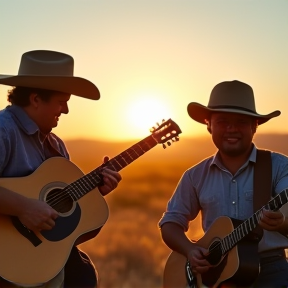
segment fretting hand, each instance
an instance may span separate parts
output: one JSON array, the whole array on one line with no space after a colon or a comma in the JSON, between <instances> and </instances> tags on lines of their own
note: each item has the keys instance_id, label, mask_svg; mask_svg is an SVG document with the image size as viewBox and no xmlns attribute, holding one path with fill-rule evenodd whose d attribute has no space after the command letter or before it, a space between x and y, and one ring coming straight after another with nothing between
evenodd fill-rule
<instances>
[{"instance_id":1,"label":"fretting hand","mask_svg":"<svg viewBox=\"0 0 288 288\"><path fill-rule=\"evenodd\" d=\"M98 187L99 190L102 195L104 196L108 194L115 189L118 185L118 184L122 179L121 175L117 172L110 169L106 167L104 167L102 171L104 185ZM109 161L109 157L107 156L105 156L103 161L103 165L104 164Z\"/></svg>"},{"instance_id":2,"label":"fretting hand","mask_svg":"<svg viewBox=\"0 0 288 288\"><path fill-rule=\"evenodd\" d=\"M263 229L270 231L278 231L282 229L283 229L283 225L285 225L285 216L280 210L274 211L263 209L262 212L260 219L259 224Z\"/></svg>"}]
</instances>

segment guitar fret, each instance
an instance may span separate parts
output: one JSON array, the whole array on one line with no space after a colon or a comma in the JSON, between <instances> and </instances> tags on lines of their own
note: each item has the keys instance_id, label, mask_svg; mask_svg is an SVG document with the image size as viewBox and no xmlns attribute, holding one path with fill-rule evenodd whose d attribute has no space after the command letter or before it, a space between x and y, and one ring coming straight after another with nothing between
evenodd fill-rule
<instances>
[{"instance_id":1,"label":"guitar fret","mask_svg":"<svg viewBox=\"0 0 288 288\"><path fill-rule=\"evenodd\" d=\"M132 146L131 150L135 153L138 158L141 154L139 156L136 150L135 149L134 150Z\"/></svg>"},{"instance_id":2,"label":"guitar fret","mask_svg":"<svg viewBox=\"0 0 288 288\"><path fill-rule=\"evenodd\" d=\"M238 226L235 231L236 231L237 239L238 242L239 240L240 238L241 240L241 231L242 230L238 229Z\"/></svg>"},{"instance_id":3,"label":"guitar fret","mask_svg":"<svg viewBox=\"0 0 288 288\"><path fill-rule=\"evenodd\" d=\"M146 142L147 147L148 145L148 150L152 148L150 147L148 142Z\"/></svg>"},{"instance_id":4,"label":"guitar fret","mask_svg":"<svg viewBox=\"0 0 288 288\"><path fill-rule=\"evenodd\" d=\"M252 218L250 218L248 219L248 224L249 224L249 232L251 232L254 227L252 226L253 225L253 221ZM252 223L251 222L252 221ZM252 224L252 225L251 225ZM253 228L252 228L253 227Z\"/></svg>"},{"instance_id":5,"label":"guitar fret","mask_svg":"<svg viewBox=\"0 0 288 288\"><path fill-rule=\"evenodd\" d=\"M129 148L126 152L126 153L130 158L132 161L130 162L134 161L135 158L131 156L133 155L129 153L129 149L130 150Z\"/></svg>"},{"instance_id":6,"label":"guitar fret","mask_svg":"<svg viewBox=\"0 0 288 288\"><path fill-rule=\"evenodd\" d=\"M129 164L125 161L125 159L122 155L121 153L117 158L117 160L120 164L122 167L125 167Z\"/></svg>"},{"instance_id":7,"label":"guitar fret","mask_svg":"<svg viewBox=\"0 0 288 288\"><path fill-rule=\"evenodd\" d=\"M124 161L125 163L124 167L131 163L133 161L129 162L129 159L126 159L128 158L124 156L126 155L121 155L124 153L128 154L126 153L128 152L124 152L121 154L120 153L120 155Z\"/></svg>"},{"instance_id":8,"label":"guitar fret","mask_svg":"<svg viewBox=\"0 0 288 288\"><path fill-rule=\"evenodd\" d=\"M231 239L230 244L230 248L231 246L232 244L232 248L234 243L235 243L233 235L233 233L231 233L230 236L230 241Z\"/></svg>"},{"instance_id":9,"label":"guitar fret","mask_svg":"<svg viewBox=\"0 0 288 288\"><path fill-rule=\"evenodd\" d=\"M118 163L116 159L111 159L107 165L104 166L110 169L111 170L118 171L123 167L119 164L121 163Z\"/></svg>"},{"instance_id":10,"label":"guitar fret","mask_svg":"<svg viewBox=\"0 0 288 288\"><path fill-rule=\"evenodd\" d=\"M253 228L255 228L258 223L257 219L257 215L255 213L252 217L253 224ZM256 219L255 220L255 218L256 218Z\"/></svg>"},{"instance_id":11,"label":"guitar fret","mask_svg":"<svg viewBox=\"0 0 288 288\"><path fill-rule=\"evenodd\" d=\"M225 249L223 250L228 251L229 247L229 237L225 237L224 240L224 245L223 245Z\"/></svg>"},{"instance_id":12,"label":"guitar fret","mask_svg":"<svg viewBox=\"0 0 288 288\"><path fill-rule=\"evenodd\" d=\"M78 198L80 198L84 195L83 192L83 191L85 187L82 186L81 183L82 182L81 179L82 178L78 179L77 184L78 185L73 185L77 187L74 188L77 194Z\"/></svg>"},{"instance_id":13,"label":"guitar fret","mask_svg":"<svg viewBox=\"0 0 288 288\"><path fill-rule=\"evenodd\" d=\"M86 183L89 184L89 189L92 189L90 190L94 189L95 183L94 177L92 175L88 174L87 174L85 178L86 178Z\"/></svg>"},{"instance_id":14,"label":"guitar fret","mask_svg":"<svg viewBox=\"0 0 288 288\"><path fill-rule=\"evenodd\" d=\"M77 201L78 199L78 198L75 194L71 186L64 188L66 189L68 194L69 194L73 201Z\"/></svg>"},{"instance_id":15,"label":"guitar fret","mask_svg":"<svg viewBox=\"0 0 288 288\"><path fill-rule=\"evenodd\" d=\"M76 199L74 200L78 200L81 196L78 192L77 188L76 190L77 186L73 183L70 187L70 188L72 191L72 192Z\"/></svg>"},{"instance_id":16,"label":"guitar fret","mask_svg":"<svg viewBox=\"0 0 288 288\"><path fill-rule=\"evenodd\" d=\"M281 206L285 204L285 203L280 195L279 199L280 197L280 202ZM284 198L284 200L285 200L285 199Z\"/></svg>"},{"instance_id":17,"label":"guitar fret","mask_svg":"<svg viewBox=\"0 0 288 288\"><path fill-rule=\"evenodd\" d=\"M141 144L140 146L140 142L137 146L139 147L141 152L144 154L146 151L145 152L144 148L142 148ZM149 146L148 145L148 147L149 147Z\"/></svg>"},{"instance_id":18,"label":"guitar fret","mask_svg":"<svg viewBox=\"0 0 288 288\"><path fill-rule=\"evenodd\" d=\"M84 177L86 178L82 177L84 178L80 178L80 184L82 184L83 188L83 192L87 191L88 190L92 190L93 188L93 187L91 184L90 186L91 180L89 184L89 181L88 183L89 177Z\"/></svg>"},{"instance_id":19,"label":"guitar fret","mask_svg":"<svg viewBox=\"0 0 288 288\"><path fill-rule=\"evenodd\" d=\"M240 238L239 239L239 234L237 232L239 231L235 230L234 237L235 235L235 243L237 243L238 242Z\"/></svg>"}]
</instances>

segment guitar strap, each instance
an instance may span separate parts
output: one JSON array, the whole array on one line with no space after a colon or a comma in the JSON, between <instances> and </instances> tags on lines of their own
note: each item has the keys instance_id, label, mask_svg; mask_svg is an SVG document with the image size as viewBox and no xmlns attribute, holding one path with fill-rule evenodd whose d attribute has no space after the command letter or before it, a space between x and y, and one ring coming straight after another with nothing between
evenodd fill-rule
<instances>
[{"instance_id":1,"label":"guitar strap","mask_svg":"<svg viewBox=\"0 0 288 288\"><path fill-rule=\"evenodd\" d=\"M271 152L267 150L261 150L257 149L256 162L254 168L253 189L253 203L254 213L260 209L269 202L271 197L272 183L272 167ZM257 239L261 239L263 235L263 230L259 225L253 230L256 235Z\"/></svg>"},{"instance_id":2,"label":"guitar strap","mask_svg":"<svg viewBox=\"0 0 288 288\"><path fill-rule=\"evenodd\" d=\"M267 150L259 150L258 148L257 153L256 162L254 168L254 180L253 187L254 185L253 202L254 212L258 211L261 208L268 203L271 198L272 182L272 167L271 152Z\"/></svg>"}]
</instances>

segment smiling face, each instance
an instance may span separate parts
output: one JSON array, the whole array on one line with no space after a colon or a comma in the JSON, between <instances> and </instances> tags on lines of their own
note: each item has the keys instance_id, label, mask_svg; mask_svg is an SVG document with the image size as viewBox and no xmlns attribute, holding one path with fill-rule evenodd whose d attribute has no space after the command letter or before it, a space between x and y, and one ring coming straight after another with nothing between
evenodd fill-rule
<instances>
[{"instance_id":1,"label":"smiling face","mask_svg":"<svg viewBox=\"0 0 288 288\"><path fill-rule=\"evenodd\" d=\"M231 157L235 157L247 155L250 153L252 145L252 140L257 128L257 120L250 116L241 114L231 113L212 113L210 121L209 119L207 128L211 134L213 141L215 145L219 150L220 154Z\"/></svg>"},{"instance_id":2,"label":"smiling face","mask_svg":"<svg viewBox=\"0 0 288 288\"><path fill-rule=\"evenodd\" d=\"M25 109L29 116L35 121L39 128L42 133L47 134L54 128L58 125L59 118L61 114L68 114L69 112L68 106L67 102L68 102L70 98L70 94L59 92L53 92L47 101L38 96L37 94L33 93L30 96L30 105Z\"/></svg>"}]
</instances>

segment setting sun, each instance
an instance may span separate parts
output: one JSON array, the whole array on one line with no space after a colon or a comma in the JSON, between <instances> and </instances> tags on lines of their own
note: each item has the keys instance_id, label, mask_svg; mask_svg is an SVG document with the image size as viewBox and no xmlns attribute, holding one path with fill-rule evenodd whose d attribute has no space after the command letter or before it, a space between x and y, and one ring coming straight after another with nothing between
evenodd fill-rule
<instances>
[{"instance_id":1,"label":"setting sun","mask_svg":"<svg viewBox=\"0 0 288 288\"><path fill-rule=\"evenodd\" d=\"M135 97L135 100L131 104L127 106L126 111L126 117L130 127L131 126L136 130L143 135L143 133L148 131L151 128L156 125L157 121L160 124L164 118L166 120L171 117L171 113L167 105L163 100L162 102L160 97L149 95L151 96L141 96Z\"/></svg>"}]
</instances>

